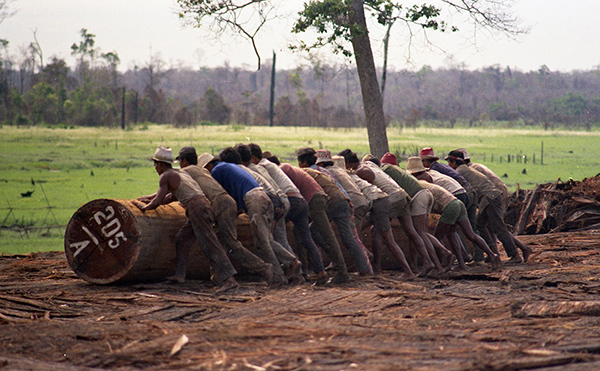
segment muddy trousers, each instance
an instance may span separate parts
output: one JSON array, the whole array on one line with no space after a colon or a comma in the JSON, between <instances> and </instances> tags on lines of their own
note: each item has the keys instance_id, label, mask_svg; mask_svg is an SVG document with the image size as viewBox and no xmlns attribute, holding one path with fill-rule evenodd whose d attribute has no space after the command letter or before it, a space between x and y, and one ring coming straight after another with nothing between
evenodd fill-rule
<instances>
[{"instance_id":1,"label":"muddy trousers","mask_svg":"<svg viewBox=\"0 0 600 371\"><path fill-rule=\"evenodd\" d=\"M209 260L211 269L211 277L212 281L219 285L232 276L237 273L227 256L224 249L219 242L213 228L213 215L210 201L204 196L197 196L189 200L187 204L186 211L187 221L177 234L176 239L176 255L177 263L176 274L181 277L185 277L189 258L190 251L196 242L200 245L202 251Z\"/></svg>"},{"instance_id":2,"label":"muddy trousers","mask_svg":"<svg viewBox=\"0 0 600 371\"><path fill-rule=\"evenodd\" d=\"M325 252L333 264L334 271L341 273L347 274L347 267L338 242L333 231L326 211L327 205L327 196L324 194L315 194L309 203L310 229L313 239Z\"/></svg>"},{"instance_id":3,"label":"muddy trousers","mask_svg":"<svg viewBox=\"0 0 600 371\"><path fill-rule=\"evenodd\" d=\"M265 275L270 265L244 247L237 238L237 206L234 202L232 206L226 209L217 216L215 218L218 229L217 235L230 258L242 268L253 274Z\"/></svg>"},{"instance_id":4,"label":"muddy trousers","mask_svg":"<svg viewBox=\"0 0 600 371\"><path fill-rule=\"evenodd\" d=\"M291 253L274 240L271 230L271 223L273 219L273 204L269 198L260 187L248 191L243 198L247 208L247 212L250 219L250 226L253 237L256 254L264 261L273 264L274 282L285 281L282 266L289 267L296 259L295 255Z\"/></svg>"},{"instance_id":5,"label":"muddy trousers","mask_svg":"<svg viewBox=\"0 0 600 371\"><path fill-rule=\"evenodd\" d=\"M488 205L478 212L477 217L477 227L481 235L489 246L495 246L496 243L486 227L489 226L492 232L495 233L498 239L503 245L505 251L508 257L512 257L518 254L512 235L510 234L504 221L502 202L502 198L499 196L493 199L488 199Z\"/></svg>"},{"instance_id":6,"label":"muddy trousers","mask_svg":"<svg viewBox=\"0 0 600 371\"><path fill-rule=\"evenodd\" d=\"M288 197L290 204L290 209L285 220L293 222L294 236L298 250L303 249L307 252L312 262L313 270L316 273L320 272L324 270L321 254L311 235L309 224L309 206L304 198L289 196ZM304 267L306 259L301 259ZM303 254L300 251L299 255Z\"/></svg>"}]
</instances>

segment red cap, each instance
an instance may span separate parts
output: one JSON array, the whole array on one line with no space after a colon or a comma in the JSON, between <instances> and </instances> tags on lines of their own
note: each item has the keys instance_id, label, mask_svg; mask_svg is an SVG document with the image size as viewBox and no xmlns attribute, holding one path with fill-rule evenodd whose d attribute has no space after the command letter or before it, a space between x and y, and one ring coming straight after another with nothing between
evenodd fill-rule
<instances>
[{"instance_id":1,"label":"red cap","mask_svg":"<svg viewBox=\"0 0 600 371\"><path fill-rule=\"evenodd\" d=\"M396 155L389 152L387 152L381 157L380 162L382 163L396 165L398 165Z\"/></svg>"},{"instance_id":2,"label":"red cap","mask_svg":"<svg viewBox=\"0 0 600 371\"><path fill-rule=\"evenodd\" d=\"M421 159L434 160L439 160L439 157L435 156L433 149L431 147L427 147L422 149L421 149L419 157L421 157Z\"/></svg>"}]
</instances>

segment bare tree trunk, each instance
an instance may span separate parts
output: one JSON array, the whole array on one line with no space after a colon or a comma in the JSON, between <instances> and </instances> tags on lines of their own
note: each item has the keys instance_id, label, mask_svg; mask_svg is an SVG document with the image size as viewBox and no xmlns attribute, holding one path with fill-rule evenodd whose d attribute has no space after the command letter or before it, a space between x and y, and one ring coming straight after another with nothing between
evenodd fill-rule
<instances>
[{"instance_id":1,"label":"bare tree trunk","mask_svg":"<svg viewBox=\"0 0 600 371\"><path fill-rule=\"evenodd\" d=\"M364 12L363 0L353 0L352 9L349 19L351 25L352 39L352 43L360 82L370 149L371 153L379 158L385 153L389 151L389 147L383 109L383 102L378 81Z\"/></svg>"},{"instance_id":2,"label":"bare tree trunk","mask_svg":"<svg viewBox=\"0 0 600 371\"><path fill-rule=\"evenodd\" d=\"M382 100L384 100L387 72L388 55L389 47L389 41L390 37L391 29L394 23L393 19L389 24L385 35L383 41L384 51L383 66L381 84L381 90Z\"/></svg>"}]
</instances>

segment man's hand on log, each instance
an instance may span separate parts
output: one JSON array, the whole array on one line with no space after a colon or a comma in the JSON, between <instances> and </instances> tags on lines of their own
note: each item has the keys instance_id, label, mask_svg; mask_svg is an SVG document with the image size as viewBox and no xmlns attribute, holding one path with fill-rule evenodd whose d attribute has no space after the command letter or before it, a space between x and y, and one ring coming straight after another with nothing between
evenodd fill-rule
<instances>
[{"instance_id":1,"label":"man's hand on log","mask_svg":"<svg viewBox=\"0 0 600 371\"><path fill-rule=\"evenodd\" d=\"M146 211L145 210L146 203L144 203L138 199L139 200L132 200L131 203L137 207L142 211Z\"/></svg>"}]
</instances>

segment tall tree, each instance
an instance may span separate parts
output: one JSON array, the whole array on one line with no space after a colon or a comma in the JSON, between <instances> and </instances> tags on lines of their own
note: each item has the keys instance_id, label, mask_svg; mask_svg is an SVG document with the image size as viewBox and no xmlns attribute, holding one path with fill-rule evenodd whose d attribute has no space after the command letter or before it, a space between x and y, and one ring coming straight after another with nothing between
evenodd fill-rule
<instances>
[{"instance_id":1,"label":"tall tree","mask_svg":"<svg viewBox=\"0 0 600 371\"><path fill-rule=\"evenodd\" d=\"M89 33L87 29L81 29L80 33L82 39L79 44L75 43L71 45L71 55L76 56L79 60L79 70L81 78L85 81L88 76L86 73L88 66L93 68L93 64L96 53L96 49L94 49L96 35ZM86 58L90 60L86 62Z\"/></svg>"},{"instance_id":2,"label":"tall tree","mask_svg":"<svg viewBox=\"0 0 600 371\"><path fill-rule=\"evenodd\" d=\"M413 24L422 28L443 31L447 29L441 13L443 7L469 16L476 25L489 29L510 33L519 32L517 20L511 17L509 10L512 0L430 0L437 5L428 4L408 6L392 0L312 0L305 3L293 28L294 32L301 33L311 29L317 32L318 36L315 42L311 44L299 43L298 49L309 51L314 48L329 46L346 56L354 56L359 76L371 152L378 156L389 150L382 98L377 77L365 15L365 7L384 26L389 25L394 11L398 12L402 10L402 19L408 24ZM250 39L258 55L255 41L257 34L278 7L272 0L177 0L180 7L180 17L187 19L194 25L199 26L205 21L212 21L211 28L221 33L232 29ZM352 51L346 48L347 43L352 46ZM254 23L248 21L253 18Z\"/></svg>"}]
</instances>

